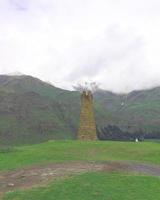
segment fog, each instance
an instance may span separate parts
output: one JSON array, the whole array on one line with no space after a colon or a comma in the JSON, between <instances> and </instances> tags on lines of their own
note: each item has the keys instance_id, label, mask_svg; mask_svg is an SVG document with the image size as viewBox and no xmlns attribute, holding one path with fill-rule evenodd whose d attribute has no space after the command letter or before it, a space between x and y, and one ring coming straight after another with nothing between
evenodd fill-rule
<instances>
[{"instance_id":1,"label":"fog","mask_svg":"<svg viewBox=\"0 0 160 200\"><path fill-rule=\"evenodd\" d=\"M89 81L95 81L99 84L101 88L117 92L128 92L132 90L148 88L160 85L160 61L159 57L160 47L160 12L160 2L157 0L147 1L116 0L0 0L0 74L9 74L15 72L19 72L37 77L45 81L51 82L55 85L67 89L72 89L72 85L82 82Z\"/></svg>"}]
</instances>

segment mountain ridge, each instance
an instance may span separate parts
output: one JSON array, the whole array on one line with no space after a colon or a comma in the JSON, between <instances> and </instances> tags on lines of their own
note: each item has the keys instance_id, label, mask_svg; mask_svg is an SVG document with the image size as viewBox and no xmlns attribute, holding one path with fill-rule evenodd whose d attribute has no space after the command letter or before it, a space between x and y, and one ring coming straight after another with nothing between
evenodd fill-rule
<instances>
[{"instance_id":1,"label":"mountain ridge","mask_svg":"<svg viewBox=\"0 0 160 200\"><path fill-rule=\"evenodd\" d=\"M70 91L58 88L39 79L34 77L25 75L17 76L0 75L0 143L9 144L23 144L36 143L51 139L75 139L79 120L80 104L80 93L76 91ZM145 131L146 133L153 132L158 132L160 125L160 87L156 87L156 88L140 91L134 91L128 94L116 94L110 91L98 90L94 95L94 107L96 120L98 129L111 125L115 125L126 131L126 130L133 133L140 129Z\"/></svg>"}]
</instances>

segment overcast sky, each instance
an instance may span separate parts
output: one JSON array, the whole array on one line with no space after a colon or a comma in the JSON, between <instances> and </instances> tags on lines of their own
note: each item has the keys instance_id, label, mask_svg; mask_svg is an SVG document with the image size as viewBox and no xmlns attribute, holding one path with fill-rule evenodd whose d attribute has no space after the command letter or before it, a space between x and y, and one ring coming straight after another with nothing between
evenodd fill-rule
<instances>
[{"instance_id":1,"label":"overcast sky","mask_svg":"<svg viewBox=\"0 0 160 200\"><path fill-rule=\"evenodd\" d=\"M79 82L88 81L97 81L102 88L118 92L123 92L160 85L160 0L77 0L0 0L0 74L18 72L38 77L43 80L52 82L55 86L71 89L72 85Z\"/></svg>"}]
</instances>

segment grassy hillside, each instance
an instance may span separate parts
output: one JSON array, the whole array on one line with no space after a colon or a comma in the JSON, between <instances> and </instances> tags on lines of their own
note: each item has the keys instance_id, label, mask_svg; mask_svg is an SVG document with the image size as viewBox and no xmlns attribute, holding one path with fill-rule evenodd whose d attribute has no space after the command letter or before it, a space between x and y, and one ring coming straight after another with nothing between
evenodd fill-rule
<instances>
[{"instance_id":1,"label":"grassy hillside","mask_svg":"<svg viewBox=\"0 0 160 200\"><path fill-rule=\"evenodd\" d=\"M75 139L78 125L80 105L80 94L77 92L73 92L57 88L36 78L29 76L11 76L1 75L0 78L0 144L11 145L37 143L51 139ZM155 89L140 91L135 91L126 95L119 95L106 91L100 90L94 94L94 104L97 126L101 128L110 124L119 126L122 130L126 130L133 133L138 130L141 129L147 132L159 132L160 124L160 88L153 88Z\"/></svg>"},{"instance_id":2,"label":"grassy hillside","mask_svg":"<svg viewBox=\"0 0 160 200\"><path fill-rule=\"evenodd\" d=\"M110 161L125 161L134 165L134 163L149 163L153 166L152 164L160 165L160 145L157 143L146 142L142 143L120 142L89 141L82 142L78 141L50 141L44 143L33 145L20 147L16 147L7 150L0 153L0 175L3 175L2 171L17 169L21 169L22 167L33 166L45 164L61 163L62 165L69 161L70 165L74 161L82 161L85 163L89 162L98 164L102 163L106 163ZM82 199L87 200L94 199L98 200L107 199L117 200L121 199L126 200L157 200L160 198L159 187L160 182L159 177L139 174L135 172L123 171L109 171L101 170L103 171L96 172L92 171L88 173L81 172L79 175L66 175L62 177L57 177L54 182L40 187L39 185L31 189L25 189L3 194L3 200L32 200L36 199L43 200L43 199L50 200L80 200ZM23 181L24 176L19 178ZM18 170L14 172L17 174ZM33 171L34 167L32 170L33 175Z\"/></svg>"},{"instance_id":3,"label":"grassy hillside","mask_svg":"<svg viewBox=\"0 0 160 200\"><path fill-rule=\"evenodd\" d=\"M160 147L159 143L144 142L142 143L120 142L114 142L92 141L81 142L79 141L51 141L43 143L29 146L16 147L9 149L4 150L0 152L0 170L9 170L19 168L26 166L30 166L34 164L41 164L61 162L70 161L93 161L95 162L99 161L103 162L110 161L134 161L155 164L160 164Z\"/></svg>"},{"instance_id":4,"label":"grassy hillside","mask_svg":"<svg viewBox=\"0 0 160 200\"><path fill-rule=\"evenodd\" d=\"M77 105L77 95L76 91L72 96L72 92L66 91L55 87L30 76L0 76L0 144L13 144L36 143L50 139L64 139L75 138L75 132L76 124L78 120L76 117L71 117L70 113L76 114L78 112Z\"/></svg>"},{"instance_id":5,"label":"grassy hillside","mask_svg":"<svg viewBox=\"0 0 160 200\"><path fill-rule=\"evenodd\" d=\"M100 120L99 123L100 125L111 124L117 125L123 129L130 129L130 131L134 131L140 129L142 129L147 132L158 131L159 131L160 123L160 89L159 87L148 90L138 91L134 91L128 94L115 94L104 91L100 91L95 95L95 99L101 106L101 110L103 110L104 114L104 120ZM107 111L109 116L108 115L107 121L105 115ZM97 118L98 120L98 115Z\"/></svg>"}]
</instances>

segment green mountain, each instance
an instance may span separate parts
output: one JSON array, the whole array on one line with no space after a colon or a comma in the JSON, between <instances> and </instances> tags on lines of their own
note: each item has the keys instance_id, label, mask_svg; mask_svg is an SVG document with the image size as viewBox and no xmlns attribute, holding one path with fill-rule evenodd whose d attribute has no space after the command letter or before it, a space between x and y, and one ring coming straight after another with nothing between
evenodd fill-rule
<instances>
[{"instance_id":1,"label":"green mountain","mask_svg":"<svg viewBox=\"0 0 160 200\"><path fill-rule=\"evenodd\" d=\"M141 129L145 130L147 132L158 131L160 127L160 87L157 87L149 90L134 91L128 94L119 94L121 95L111 93L104 91L100 91L98 95L97 93L95 96L95 100L103 107L104 114L105 113L107 112L109 116L107 120L107 124L109 124L116 125L120 127L124 130L130 128L132 132ZM106 121L106 119L104 116L104 121L99 122L100 125L105 125Z\"/></svg>"},{"instance_id":2,"label":"green mountain","mask_svg":"<svg viewBox=\"0 0 160 200\"><path fill-rule=\"evenodd\" d=\"M79 94L76 92L72 92L64 90L57 88L38 79L34 78L30 76L9 76L1 75L0 78L0 143L16 144L27 143L34 143L39 142L50 139L64 139L75 138L75 125L77 121L78 111L77 109L78 105Z\"/></svg>"},{"instance_id":3,"label":"green mountain","mask_svg":"<svg viewBox=\"0 0 160 200\"><path fill-rule=\"evenodd\" d=\"M79 92L73 91L69 91L54 87L53 85L46 83L34 77L22 75L23 76L13 76L1 75L0 78L0 144L20 144L39 143L39 142L51 139L75 139L78 125L80 105L80 96ZM133 133L141 128L146 132L157 132L160 127L160 88L158 87L150 90L138 91L132 92L126 95L120 94L122 95L115 94L107 91L99 90L94 95L94 105L97 127L100 128L110 125L115 125L119 127L123 130L128 130Z\"/></svg>"}]
</instances>

